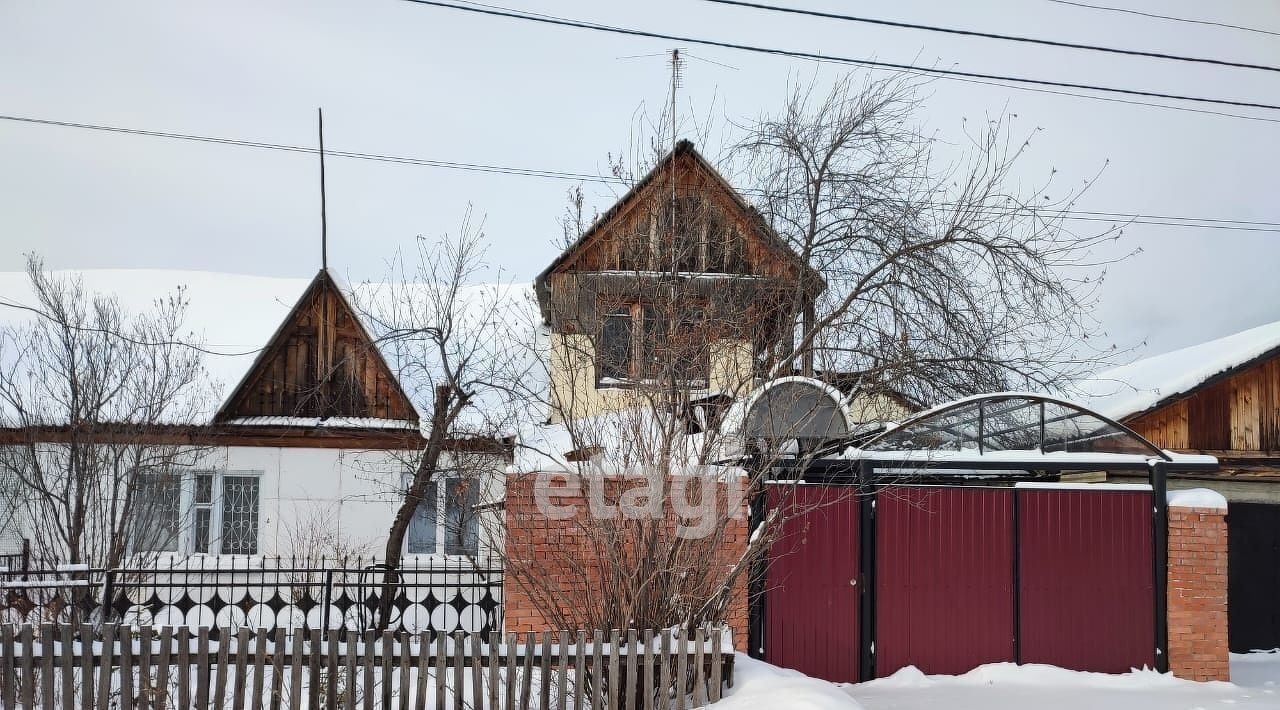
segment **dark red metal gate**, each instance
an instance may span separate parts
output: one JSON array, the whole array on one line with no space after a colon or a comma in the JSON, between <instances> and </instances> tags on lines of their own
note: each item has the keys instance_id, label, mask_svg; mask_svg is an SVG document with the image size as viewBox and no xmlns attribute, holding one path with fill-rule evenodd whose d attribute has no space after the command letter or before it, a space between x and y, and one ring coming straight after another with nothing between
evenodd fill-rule
<instances>
[{"instance_id":1,"label":"dark red metal gate","mask_svg":"<svg viewBox=\"0 0 1280 710\"><path fill-rule=\"evenodd\" d=\"M874 675L883 676L911 664L928 673L961 673L987 662L1048 663L1078 670L1122 672L1136 666L1154 666L1156 645L1153 540L1153 493L1149 490L1054 487L985 488L958 486L883 486L875 496L874 528L860 528L860 501L854 486L807 484L772 488L768 506L782 507L787 520L770 556L765 593L764 657L771 662L833 681L858 681L861 661L874 659ZM859 612L859 577L874 580L864 608Z\"/></svg>"},{"instance_id":2,"label":"dark red metal gate","mask_svg":"<svg viewBox=\"0 0 1280 710\"><path fill-rule=\"evenodd\" d=\"M878 493L876 505L876 637L875 656L877 676L886 676L909 664L927 673L959 674L983 663L1014 660L1014 608L1012 491L1008 489L949 487L888 487Z\"/></svg>"},{"instance_id":3,"label":"dark red metal gate","mask_svg":"<svg viewBox=\"0 0 1280 710\"><path fill-rule=\"evenodd\" d=\"M1153 588L1152 494L1150 490L1046 489L1018 489L1021 662L1050 664L1078 670L1120 673L1135 667L1155 667Z\"/></svg>"},{"instance_id":4,"label":"dark red metal gate","mask_svg":"<svg viewBox=\"0 0 1280 710\"><path fill-rule=\"evenodd\" d=\"M856 489L846 486L804 485L780 485L769 488L769 508L782 510L786 517L780 538L773 544L766 579L765 601L767 613L765 657L775 664L792 668L812 676L834 681L858 682L860 658L858 588L859 513Z\"/></svg>"}]
</instances>

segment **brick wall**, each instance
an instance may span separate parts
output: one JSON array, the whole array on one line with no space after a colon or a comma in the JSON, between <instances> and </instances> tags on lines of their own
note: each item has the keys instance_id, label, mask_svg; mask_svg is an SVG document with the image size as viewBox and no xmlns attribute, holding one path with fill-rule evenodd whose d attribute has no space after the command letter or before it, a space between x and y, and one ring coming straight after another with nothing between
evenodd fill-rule
<instances>
[{"instance_id":1,"label":"brick wall","mask_svg":"<svg viewBox=\"0 0 1280 710\"><path fill-rule=\"evenodd\" d=\"M539 507L535 493L538 474L514 474L507 476L505 543L506 573L504 579L504 630L520 632L556 629L556 624L548 619L585 617L584 606L605 604L600 591L610 573L628 573L626 559L638 560L633 542L623 532L620 546L600 546L601 536L583 530L590 519L587 501L580 495L556 495L556 505L577 505L578 514L565 520L550 519ZM747 543L747 505L741 501L737 515L729 519L709 538L688 543L686 553L700 564L726 570L743 556ZM724 621L733 630L735 646L746 649L748 616L745 572L736 579ZM609 481L616 486L627 486L626 480L612 476ZM619 489L614 489L608 497L616 499ZM671 548L659 544L660 552ZM722 489L720 499L727 501Z\"/></svg>"},{"instance_id":2,"label":"brick wall","mask_svg":"<svg viewBox=\"0 0 1280 710\"><path fill-rule=\"evenodd\" d=\"M1218 508L1170 507L1168 514L1168 622L1170 671L1176 676L1199 681L1212 680L1229 680L1227 604L1227 567L1228 563L1226 511Z\"/></svg>"}]
</instances>

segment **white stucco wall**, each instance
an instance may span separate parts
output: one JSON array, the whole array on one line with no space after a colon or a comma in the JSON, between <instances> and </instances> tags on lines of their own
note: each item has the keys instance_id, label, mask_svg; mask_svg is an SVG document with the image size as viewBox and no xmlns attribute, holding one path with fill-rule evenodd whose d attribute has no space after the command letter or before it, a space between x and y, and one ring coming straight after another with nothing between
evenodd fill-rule
<instances>
[{"instance_id":1,"label":"white stucco wall","mask_svg":"<svg viewBox=\"0 0 1280 710\"><path fill-rule=\"evenodd\" d=\"M405 476L414 452L322 448L254 447L215 447L205 451L197 469L259 476L258 556L332 556L338 550L370 556L384 557L386 535L401 500ZM506 460L496 455L482 458L482 467L488 472L480 478L479 504L487 507L479 521L480 556L499 545L501 512L492 505L502 500ZM12 534L0 534L0 548L20 547L23 523L19 515L13 519L2 505L0 513L7 516L0 533L16 528ZM294 543L301 538L319 542L301 546ZM468 463L468 471L475 471L475 464Z\"/></svg>"}]
</instances>

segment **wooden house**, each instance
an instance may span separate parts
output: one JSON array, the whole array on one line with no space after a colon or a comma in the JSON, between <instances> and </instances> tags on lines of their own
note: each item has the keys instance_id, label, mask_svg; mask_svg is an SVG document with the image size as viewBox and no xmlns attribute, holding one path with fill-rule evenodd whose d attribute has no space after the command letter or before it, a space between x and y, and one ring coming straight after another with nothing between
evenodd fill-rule
<instances>
[{"instance_id":1,"label":"wooden house","mask_svg":"<svg viewBox=\"0 0 1280 710\"><path fill-rule=\"evenodd\" d=\"M1094 393L1093 404L1103 413L1126 424L1162 448L1178 452L1214 455L1222 465L1219 472L1175 474L1169 488L1207 487L1216 490L1228 499L1230 644L1233 651L1280 647L1280 326L1278 322L1146 359L1099 374L1088 386Z\"/></svg>"},{"instance_id":2,"label":"wooden house","mask_svg":"<svg viewBox=\"0 0 1280 710\"><path fill-rule=\"evenodd\" d=\"M700 396L734 397L753 389L768 353L789 339L789 323L825 286L821 277L776 234L754 208L686 141L681 141L534 280L542 320L550 332L553 420L574 419L634 405L637 388L667 376L689 390L694 400Z\"/></svg>"}]
</instances>

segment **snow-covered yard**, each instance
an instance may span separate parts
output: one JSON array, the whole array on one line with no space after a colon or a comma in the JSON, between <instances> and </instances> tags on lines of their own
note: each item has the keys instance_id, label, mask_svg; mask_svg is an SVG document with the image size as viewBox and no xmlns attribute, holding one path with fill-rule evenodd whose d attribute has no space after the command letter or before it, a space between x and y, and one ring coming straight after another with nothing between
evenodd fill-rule
<instances>
[{"instance_id":1,"label":"snow-covered yard","mask_svg":"<svg viewBox=\"0 0 1280 710\"><path fill-rule=\"evenodd\" d=\"M1207 710L1227 707L1252 710L1280 709L1280 650L1271 653L1232 654L1232 683L1195 683L1148 671L1136 671L1121 675L1086 673L1039 665L988 664L961 676L926 676L911 666L889 677L855 685L833 684L739 656L733 694L715 707L737 710L763 710L768 708L864 710L1085 710Z\"/></svg>"}]
</instances>

